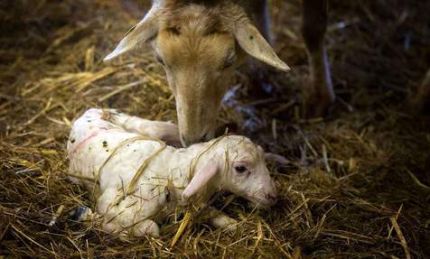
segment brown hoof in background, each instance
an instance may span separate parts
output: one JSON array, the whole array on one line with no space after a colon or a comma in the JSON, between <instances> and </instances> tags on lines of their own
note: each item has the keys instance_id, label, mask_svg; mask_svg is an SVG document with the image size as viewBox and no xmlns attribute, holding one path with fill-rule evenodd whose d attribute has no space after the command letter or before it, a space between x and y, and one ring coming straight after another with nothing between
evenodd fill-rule
<instances>
[{"instance_id":1,"label":"brown hoof in background","mask_svg":"<svg viewBox=\"0 0 430 259\"><path fill-rule=\"evenodd\" d=\"M412 96L409 102L411 110L415 113L430 114L430 69L429 69L423 81L419 87L418 87L417 91L414 96Z\"/></svg>"},{"instance_id":2,"label":"brown hoof in background","mask_svg":"<svg viewBox=\"0 0 430 259\"><path fill-rule=\"evenodd\" d=\"M426 97L420 96L416 96L410 100L409 101L410 111L413 113L417 114L421 114L430 115L430 96Z\"/></svg>"},{"instance_id":3,"label":"brown hoof in background","mask_svg":"<svg viewBox=\"0 0 430 259\"><path fill-rule=\"evenodd\" d=\"M305 88L303 91L303 98L302 113L304 118L311 118L324 117L328 115L334 103L336 98L333 89L331 85L327 87L328 86L319 85L317 86L311 83L309 87Z\"/></svg>"}]
</instances>

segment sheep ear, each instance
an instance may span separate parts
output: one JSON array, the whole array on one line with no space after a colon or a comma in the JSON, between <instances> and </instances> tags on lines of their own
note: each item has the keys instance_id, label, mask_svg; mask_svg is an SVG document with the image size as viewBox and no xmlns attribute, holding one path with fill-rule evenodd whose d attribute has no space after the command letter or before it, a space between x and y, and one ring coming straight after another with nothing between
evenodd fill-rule
<instances>
[{"instance_id":1,"label":"sheep ear","mask_svg":"<svg viewBox=\"0 0 430 259\"><path fill-rule=\"evenodd\" d=\"M280 70L285 71L290 70L289 66L279 58L273 49L260 33L256 27L252 25L250 21L242 21L237 23L234 27L234 34L237 41L243 50L253 57L263 62Z\"/></svg>"},{"instance_id":2,"label":"sheep ear","mask_svg":"<svg viewBox=\"0 0 430 259\"><path fill-rule=\"evenodd\" d=\"M158 30L158 20L157 18L159 10L159 6L153 4L153 6L139 23L133 27L119 43L113 52L112 52L104 58L104 61L109 61L117 57L134 48L139 44L147 41L153 38L157 34Z\"/></svg>"},{"instance_id":3,"label":"sheep ear","mask_svg":"<svg viewBox=\"0 0 430 259\"><path fill-rule=\"evenodd\" d=\"M205 186L207 185L212 178L214 178L218 171L218 165L212 160L211 159L204 167L197 171L191 181L185 189L182 195L185 200L189 199L191 197L199 191Z\"/></svg>"}]
</instances>

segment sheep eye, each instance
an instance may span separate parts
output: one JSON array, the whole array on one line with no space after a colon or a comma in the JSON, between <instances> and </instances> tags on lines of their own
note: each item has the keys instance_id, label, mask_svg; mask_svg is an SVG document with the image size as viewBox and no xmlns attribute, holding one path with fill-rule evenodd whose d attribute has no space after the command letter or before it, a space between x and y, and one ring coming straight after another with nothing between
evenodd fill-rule
<instances>
[{"instance_id":1,"label":"sheep eye","mask_svg":"<svg viewBox=\"0 0 430 259\"><path fill-rule=\"evenodd\" d=\"M244 166L235 166L234 168L237 173L241 174L247 171L247 168Z\"/></svg>"},{"instance_id":2,"label":"sheep eye","mask_svg":"<svg viewBox=\"0 0 430 259\"><path fill-rule=\"evenodd\" d=\"M167 28L167 31L174 35L178 35L177 36L181 34L181 28L176 26L171 27Z\"/></svg>"},{"instance_id":3,"label":"sheep eye","mask_svg":"<svg viewBox=\"0 0 430 259\"><path fill-rule=\"evenodd\" d=\"M157 55L156 56L156 60L161 64L164 66L165 65L163 60L162 60L161 56Z\"/></svg>"},{"instance_id":4,"label":"sheep eye","mask_svg":"<svg viewBox=\"0 0 430 259\"><path fill-rule=\"evenodd\" d=\"M225 60L222 68L225 69L226 69L234 65L236 61L236 56L234 52L230 52L226 59Z\"/></svg>"}]
</instances>

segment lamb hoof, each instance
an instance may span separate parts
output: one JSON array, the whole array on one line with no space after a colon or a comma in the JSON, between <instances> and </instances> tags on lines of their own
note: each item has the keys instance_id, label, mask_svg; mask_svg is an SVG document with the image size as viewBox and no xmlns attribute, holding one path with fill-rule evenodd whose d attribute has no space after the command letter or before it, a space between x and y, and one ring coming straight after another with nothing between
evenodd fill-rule
<instances>
[{"instance_id":1,"label":"lamb hoof","mask_svg":"<svg viewBox=\"0 0 430 259\"><path fill-rule=\"evenodd\" d=\"M157 238L161 235L159 233L160 231L158 226L154 221L150 220L146 220L136 225L133 229L133 235L136 237L141 237L147 235Z\"/></svg>"},{"instance_id":2,"label":"lamb hoof","mask_svg":"<svg viewBox=\"0 0 430 259\"><path fill-rule=\"evenodd\" d=\"M88 207L84 206L79 206L71 212L69 217L71 220L80 222L90 220L93 214L92 210Z\"/></svg>"},{"instance_id":3,"label":"lamb hoof","mask_svg":"<svg viewBox=\"0 0 430 259\"><path fill-rule=\"evenodd\" d=\"M211 220L212 225L218 228L220 228L229 232L234 232L238 229L237 228L238 221L225 215L219 215Z\"/></svg>"},{"instance_id":4,"label":"lamb hoof","mask_svg":"<svg viewBox=\"0 0 430 259\"><path fill-rule=\"evenodd\" d=\"M224 230L228 232L233 233L237 231L237 225L238 223L235 219L234 222L230 223L229 225L222 228Z\"/></svg>"}]
</instances>

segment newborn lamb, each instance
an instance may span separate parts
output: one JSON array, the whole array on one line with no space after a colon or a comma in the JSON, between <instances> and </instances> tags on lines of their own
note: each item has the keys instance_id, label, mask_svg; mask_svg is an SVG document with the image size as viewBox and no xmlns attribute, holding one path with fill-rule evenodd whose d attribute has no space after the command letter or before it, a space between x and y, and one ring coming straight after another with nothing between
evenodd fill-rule
<instances>
[{"instance_id":1,"label":"newborn lamb","mask_svg":"<svg viewBox=\"0 0 430 259\"><path fill-rule=\"evenodd\" d=\"M177 148L166 145L163 141L175 143L179 141L177 126L168 122L150 121L120 113L113 110L90 109L74 122L67 145L68 156L70 160L69 173L73 181L84 185L92 194L96 202L95 215L102 218L102 227L105 231L138 236L146 235L159 236L159 228L156 222L173 213L177 205L200 204L207 202L214 193L223 190L228 191L252 201L256 206L267 207L273 204L276 199L275 187L265 163L263 150L244 136L224 136L205 143L196 144L186 148ZM225 216L211 220L215 225L226 227L236 221Z\"/></svg>"}]
</instances>

